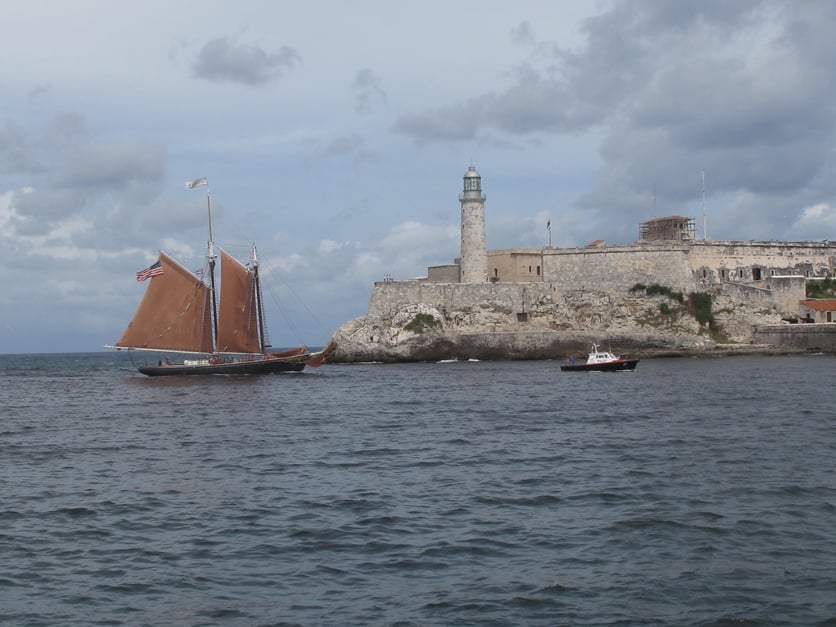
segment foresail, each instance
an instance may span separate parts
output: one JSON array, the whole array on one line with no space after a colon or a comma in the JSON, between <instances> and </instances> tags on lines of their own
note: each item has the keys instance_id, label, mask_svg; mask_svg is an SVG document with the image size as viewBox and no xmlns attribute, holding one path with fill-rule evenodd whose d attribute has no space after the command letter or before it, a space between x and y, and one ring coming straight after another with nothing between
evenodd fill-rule
<instances>
[{"instance_id":1,"label":"foresail","mask_svg":"<svg viewBox=\"0 0 836 627\"><path fill-rule=\"evenodd\" d=\"M218 352L241 353L261 353L257 314L256 288L253 273L245 266L221 249L221 277L217 348Z\"/></svg>"},{"instance_id":2,"label":"foresail","mask_svg":"<svg viewBox=\"0 0 836 627\"><path fill-rule=\"evenodd\" d=\"M114 346L118 347L208 353L213 352L210 295L209 288L195 275L161 251L159 260L164 273L152 278L149 286L129 326Z\"/></svg>"}]
</instances>

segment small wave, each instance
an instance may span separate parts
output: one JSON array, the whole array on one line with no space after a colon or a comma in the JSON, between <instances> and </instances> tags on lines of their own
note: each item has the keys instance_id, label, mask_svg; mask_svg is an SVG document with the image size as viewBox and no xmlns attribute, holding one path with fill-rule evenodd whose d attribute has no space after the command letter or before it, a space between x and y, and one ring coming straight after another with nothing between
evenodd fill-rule
<instances>
[{"instance_id":1,"label":"small wave","mask_svg":"<svg viewBox=\"0 0 836 627\"><path fill-rule=\"evenodd\" d=\"M541 495L518 497L493 497L477 496L475 500L479 503L487 505L505 505L529 507L536 507L561 503L563 499L555 495L545 494Z\"/></svg>"},{"instance_id":2,"label":"small wave","mask_svg":"<svg viewBox=\"0 0 836 627\"><path fill-rule=\"evenodd\" d=\"M53 511L54 514L66 516L72 518L95 517L97 514L96 510L91 509L84 507L70 507L68 508L61 508Z\"/></svg>"}]
</instances>

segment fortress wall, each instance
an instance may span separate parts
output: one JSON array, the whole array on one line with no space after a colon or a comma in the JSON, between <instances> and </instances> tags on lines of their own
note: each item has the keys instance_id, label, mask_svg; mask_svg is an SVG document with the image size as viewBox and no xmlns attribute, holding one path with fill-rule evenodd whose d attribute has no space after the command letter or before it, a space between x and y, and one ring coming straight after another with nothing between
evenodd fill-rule
<instances>
[{"instance_id":1,"label":"fortress wall","mask_svg":"<svg viewBox=\"0 0 836 627\"><path fill-rule=\"evenodd\" d=\"M477 307L487 302L495 309L506 310L511 317L518 313L530 311L530 303L552 293L552 286L540 283L487 283L471 284L449 283L434 283L414 281L377 282L373 289L368 313L373 316L388 318L400 308L405 306L421 304L429 305L441 310L454 311Z\"/></svg>"},{"instance_id":2,"label":"fortress wall","mask_svg":"<svg viewBox=\"0 0 836 627\"><path fill-rule=\"evenodd\" d=\"M696 287L693 274L688 263L688 247L680 244L662 245L635 245L582 249L566 249L544 250L544 280L550 282L560 291L568 291L582 289L606 290L623 294L637 283L664 285L680 291L693 291Z\"/></svg>"},{"instance_id":3,"label":"fortress wall","mask_svg":"<svg viewBox=\"0 0 836 627\"><path fill-rule=\"evenodd\" d=\"M736 304L756 308L770 309L777 308L782 315L798 315L799 301L803 297L804 289L804 277L797 277L794 285L787 282L778 282L774 285L760 287L739 283L728 282L723 284L723 296L730 299ZM800 284L802 297L796 289ZM770 286L778 291L773 291Z\"/></svg>"},{"instance_id":4,"label":"fortress wall","mask_svg":"<svg viewBox=\"0 0 836 627\"><path fill-rule=\"evenodd\" d=\"M621 294L638 282L646 284L656 283L683 291L692 291L722 283L735 282L770 281L774 278L788 275L823 276L833 272L836 261L836 244L825 242L693 242L686 244L637 244L596 248L543 250L544 281L553 283L559 290L588 289L604 289Z\"/></svg>"},{"instance_id":5,"label":"fortress wall","mask_svg":"<svg viewBox=\"0 0 836 627\"><path fill-rule=\"evenodd\" d=\"M800 313L800 302L806 298L806 279L802 276L786 276L782 277L771 277L766 281L772 293L772 301L781 312L786 314L797 315Z\"/></svg>"},{"instance_id":6,"label":"fortress wall","mask_svg":"<svg viewBox=\"0 0 836 627\"><path fill-rule=\"evenodd\" d=\"M431 282L454 283L458 283L460 276L460 266L457 264L445 264L447 265L433 266L428 267L427 280Z\"/></svg>"},{"instance_id":7,"label":"fortress wall","mask_svg":"<svg viewBox=\"0 0 836 627\"><path fill-rule=\"evenodd\" d=\"M761 279L765 280L773 276L786 275L823 276L832 271L836 252L836 245L828 242L722 242L700 241L691 243L688 261L698 280L704 277L707 282L734 281L753 281L752 268L762 269Z\"/></svg>"},{"instance_id":8,"label":"fortress wall","mask_svg":"<svg viewBox=\"0 0 836 627\"><path fill-rule=\"evenodd\" d=\"M783 348L803 349L810 351L819 351L836 352L836 324L801 324L765 325L754 327L754 339L756 343L768 344Z\"/></svg>"},{"instance_id":9,"label":"fortress wall","mask_svg":"<svg viewBox=\"0 0 836 627\"><path fill-rule=\"evenodd\" d=\"M542 281L542 249L531 250L517 249L503 249L488 251L488 262L489 280L497 280L501 282L535 282Z\"/></svg>"}]
</instances>

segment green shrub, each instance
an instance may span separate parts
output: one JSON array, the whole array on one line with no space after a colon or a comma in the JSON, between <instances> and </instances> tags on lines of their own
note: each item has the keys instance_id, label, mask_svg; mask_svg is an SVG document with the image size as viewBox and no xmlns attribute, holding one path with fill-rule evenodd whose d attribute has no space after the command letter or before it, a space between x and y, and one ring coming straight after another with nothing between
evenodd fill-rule
<instances>
[{"instance_id":1,"label":"green shrub","mask_svg":"<svg viewBox=\"0 0 836 627\"><path fill-rule=\"evenodd\" d=\"M667 302L663 302L659 304L659 309L661 313L665 315L669 315L673 313L673 311Z\"/></svg>"},{"instance_id":2,"label":"green shrub","mask_svg":"<svg viewBox=\"0 0 836 627\"><path fill-rule=\"evenodd\" d=\"M638 282L632 286L629 291L630 293L634 293L640 291L646 291L646 286L642 283Z\"/></svg>"},{"instance_id":3,"label":"green shrub","mask_svg":"<svg viewBox=\"0 0 836 627\"><path fill-rule=\"evenodd\" d=\"M646 287L646 293L649 295L664 295L681 303L684 303L684 297L682 293L673 291L670 287L664 286L654 283Z\"/></svg>"},{"instance_id":4,"label":"green shrub","mask_svg":"<svg viewBox=\"0 0 836 627\"><path fill-rule=\"evenodd\" d=\"M411 321L404 326L405 330L416 333L423 333L425 330L437 328L441 326L441 321L430 314L417 313Z\"/></svg>"},{"instance_id":5,"label":"green shrub","mask_svg":"<svg viewBox=\"0 0 836 627\"><path fill-rule=\"evenodd\" d=\"M714 326L714 318L712 314L712 299L710 293L700 292L693 292L689 294L689 309L696 320L703 326Z\"/></svg>"},{"instance_id":6,"label":"green shrub","mask_svg":"<svg viewBox=\"0 0 836 627\"><path fill-rule=\"evenodd\" d=\"M806 283L806 295L810 298L826 298L836 296L836 279L829 277L822 280L808 281Z\"/></svg>"}]
</instances>

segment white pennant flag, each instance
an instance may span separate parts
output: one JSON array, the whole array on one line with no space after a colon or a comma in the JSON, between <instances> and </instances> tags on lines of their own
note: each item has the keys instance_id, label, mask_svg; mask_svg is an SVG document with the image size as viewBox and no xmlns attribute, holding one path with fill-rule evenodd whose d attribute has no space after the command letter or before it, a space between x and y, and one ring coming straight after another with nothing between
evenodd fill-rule
<instances>
[{"instance_id":1,"label":"white pennant flag","mask_svg":"<svg viewBox=\"0 0 836 627\"><path fill-rule=\"evenodd\" d=\"M203 186L208 185L208 181L206 177L194 180L190 182L186 182L186 189L192 189L199 186Z\"/></svg>"}]
</instances>

